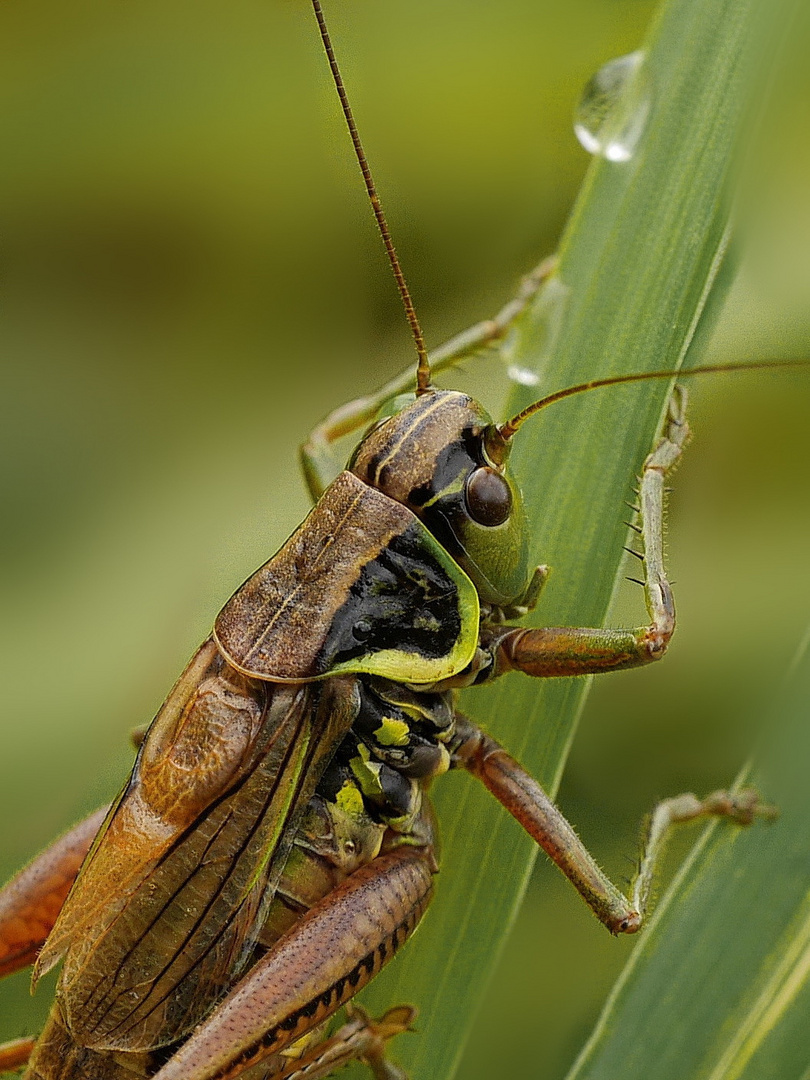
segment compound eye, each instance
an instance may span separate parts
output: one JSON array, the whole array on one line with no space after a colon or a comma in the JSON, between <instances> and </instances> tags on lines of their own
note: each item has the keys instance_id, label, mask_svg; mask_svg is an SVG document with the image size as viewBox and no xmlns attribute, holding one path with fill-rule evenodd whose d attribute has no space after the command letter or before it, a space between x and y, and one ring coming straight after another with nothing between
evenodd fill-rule
<instances>
[{"instance_id":1,"label":"compound eye","mask_svg":"<svg viewBox=\"0 0 810 1080\"><path fill-rule=\"evenodd\" d=\"M467 481L465 492L466 507L472 519L483 526L492 527L500 525L508 519L512 506L512 493L509 485L502 475L491 467L483 466L472 472Z\"/></svg>"}]
</instances>

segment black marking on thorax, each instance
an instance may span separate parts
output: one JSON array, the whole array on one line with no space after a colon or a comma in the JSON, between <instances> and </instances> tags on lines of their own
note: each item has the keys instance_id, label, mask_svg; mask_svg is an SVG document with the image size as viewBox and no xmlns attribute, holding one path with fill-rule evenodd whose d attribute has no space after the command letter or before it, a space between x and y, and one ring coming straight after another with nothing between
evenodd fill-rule
<instances>
[{"instance_id":1,"label":"black marking on thorax","mask_svg":"<svg viewBox=\"0 0 810 1080\"><path fill-rule=\"evenodd\" d=\"M335 615L318 661L318 669L346 662L360 656L395 649L431 659L448 656L459 637L461 624L456 585L445 570L426 548L415 526L392 539L379 555L364 566L357 580L351 587L348 598Z\"/></svg>"}]
</instances>

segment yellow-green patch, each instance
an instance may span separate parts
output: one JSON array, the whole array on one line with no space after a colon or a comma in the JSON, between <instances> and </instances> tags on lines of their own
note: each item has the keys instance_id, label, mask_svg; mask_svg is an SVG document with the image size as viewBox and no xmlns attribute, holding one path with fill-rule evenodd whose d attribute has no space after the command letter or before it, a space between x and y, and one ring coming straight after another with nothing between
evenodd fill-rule
<instances>
[{"instance_id":1,"label":"yellow-green patch","mask_svg":"<svg viewBox=\"0 0 810 1080\"><path fill-rule=\"evenodd\" d=\"M365 814L365 809L362 795L358 787L347 778L338 792L335 801L338 808L352 818L359 818Z\"/></svg>"},{"instance_id":2,"label":"yellow-green patch","mask_svg":"<svg viewBox=\"0 0 810 1080\"><path fill-rule=\"evenodd\" d=\"M409 737L409 727L406 722L392 717L384 717L380 727L374 731L374 737L381 746L407 746Z\"/></svg>"}]
</instances>

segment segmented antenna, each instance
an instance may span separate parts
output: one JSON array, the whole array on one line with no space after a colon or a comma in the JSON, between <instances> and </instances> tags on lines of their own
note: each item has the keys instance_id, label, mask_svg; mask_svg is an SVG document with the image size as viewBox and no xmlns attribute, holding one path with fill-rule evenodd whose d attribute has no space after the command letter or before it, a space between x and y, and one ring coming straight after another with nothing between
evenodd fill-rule
<instances>
[{"instance_id":1,"label":"segmented antenna","mask_svg":"<svg viewBox=\"0 0 810 1080\"><path fill-rule=\"evenodd\" d=\"M422 332L409 290L395 249L371 172L359 135L331 42L321 5L319 0L311 1L335 85L369 198L399 291L414 340L418 357L416 377L416 394L421 395L430 389L430 368Z\"/></svg>"},{"instance_id":2,"label":"segmented antenna","mask_svg":"<svg viewBox=\"0 0 810 1080\"><path fill-rule=\"evenodd\" d=\"M627 374L596 379L569 387L551 394L533 403L498 427L498 433L505 442L511 439L524 422L538 411L565 398L599 388L629 383L668 378L685 378L705 374L765 370L810 366L810 359L797 359L796 360L774 361L735 362L682 370L671 369Z\"/></svg>"}]
</instances>

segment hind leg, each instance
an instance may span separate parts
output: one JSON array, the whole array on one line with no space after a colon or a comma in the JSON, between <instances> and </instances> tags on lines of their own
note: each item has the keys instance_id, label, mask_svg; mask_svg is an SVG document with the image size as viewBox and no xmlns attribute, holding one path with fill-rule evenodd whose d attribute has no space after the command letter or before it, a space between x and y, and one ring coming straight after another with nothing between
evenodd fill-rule
<instances>
[{"instance_id":1,"label":"hind leg","mask_svg":"<svg viewBox=\"0 0 810 1080\"><path fill-rule=\"evenodd\" d=\"M16 1071L26 1065L34 1048L35 1040L30 1038L19 1038L0 1045L0 1073Z\"/></svg>"},{"instance_id":2,"label":"hind leg","mask_svg":"<svg viewBox=\"0 0 810 1080\"><path fill-rule=\"evenodd\" d=\"M356 1060L368 1066L376 1080L407 1080L406 1073L386 1056L386 1043L395 1036L410 1030L417 1011L409 1006L401 1006L390 1009L378 1020L372 1020L361 1007L350 1003L346 1006L347 1021L329 1037L309 1042L296 1053L285 1052L276 1056L271 1066L265 1072L257 1073L256 1080L292 1080L324 1080L344 1065ZM244 1080L253 1080L253 1072L247 1072Z\"/></svg>"},{"instance_id":3,"label":"hind leg","mask_svg":"<svg viewBox=\"0 0 810 1080\"><path fill-rule=\"evenodd\" d=\"M106 808L102 808L78 824L39 855L0 891L0 978L32 964L55 922L79 869L106 814Z\"/></svg>"},{"instance_id":4,"label":"hind leg","mask_svg":"<svg viewBox=\"0 0 810 1080\"><path fill-rule=\"evenodd\" d=\"M32 964L55 922L77 873L107 812L103 807L81 822L46 849L0 890L0 977L10 975ZM15 1071L26 1064L34 1048L35 1039L19 1038L0 1045L0 1073Z\"/></svg>"}]
</instances>

